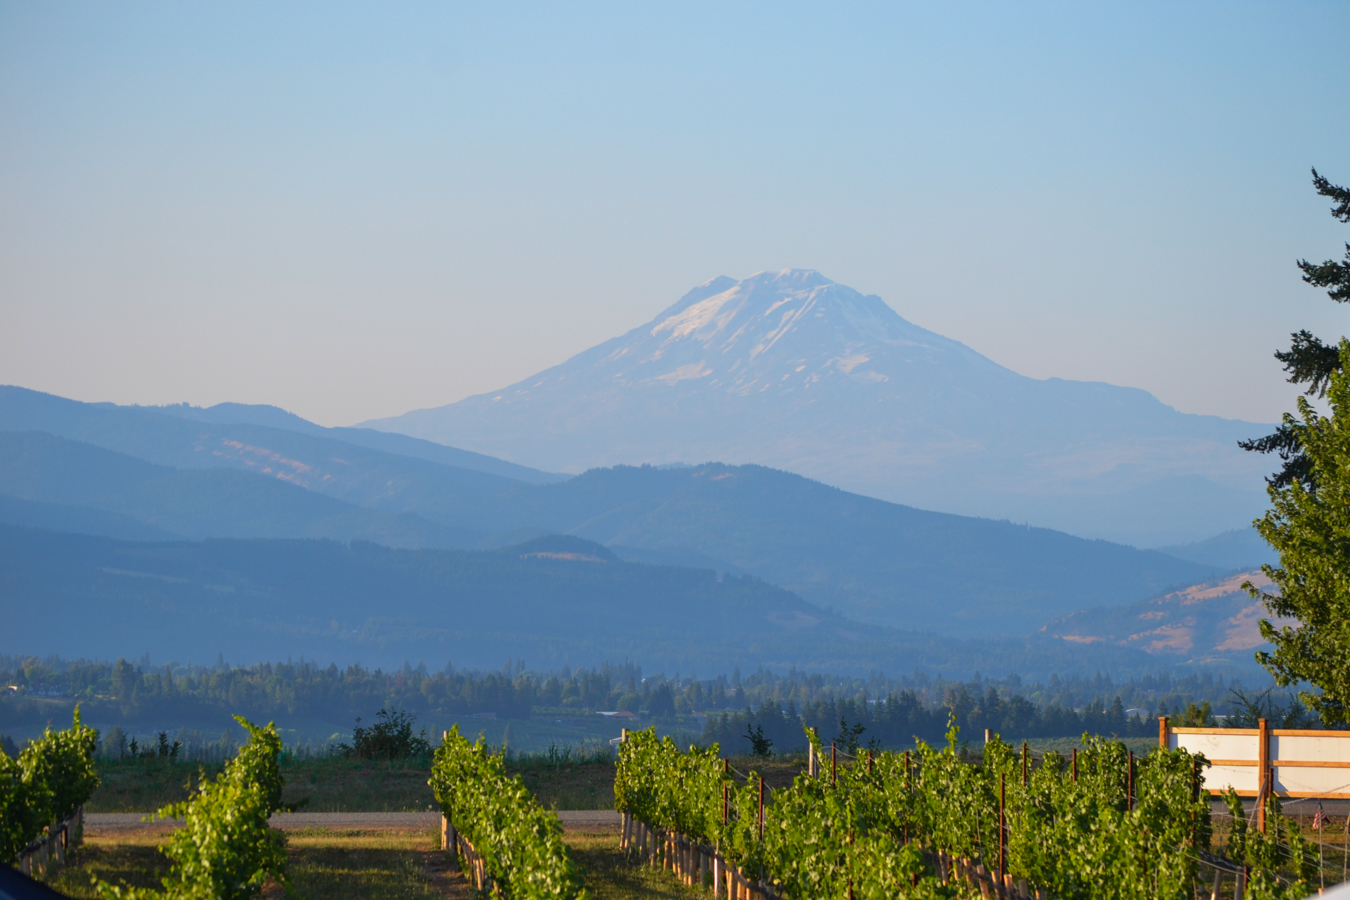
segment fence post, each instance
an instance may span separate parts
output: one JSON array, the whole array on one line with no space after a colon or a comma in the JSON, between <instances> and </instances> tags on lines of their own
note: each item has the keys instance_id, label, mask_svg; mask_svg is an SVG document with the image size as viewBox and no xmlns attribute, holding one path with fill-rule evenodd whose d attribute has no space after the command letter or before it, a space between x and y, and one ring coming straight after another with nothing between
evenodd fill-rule
<instances>
[{"instance_id":1,"label":"fence post","mask_svg":"<svg viewBox=\"0 0 1350 900\"><path fill-rule=\"evenodd\" d=\"M999 814L998 879L1002 883L1005 870L1005 856L1006 852L1005 835L1005 825L1006 777L1005 773L1000 773Z\"/></svg>"},{"instance_id":2,"label":"fence post","mask_svg":"<svg viewBox=\"0 0 1350 900\"><path fill-rule=\"evenodd\" d=\"M1159 747L1164 750L1168 749L1169 743L1169 720L1167 716L1159 716Z\"/></svg>"},{"instance_id":3,"label":"fence post","mask_svg":"<svg viewBox=\"0 0 1350 900\"><path fill-rule=\"evenodd\" d=\"M456 829L448 817L443 812L442 819L442 847L449 852L449 865L451 870L459 870L459 837Z\"/></svg>"},{"instance_id":4,"label":"fence post","mask_svg":"<svg viewBox=\"0 0 1350 900\"><path fill-rule=\"evenodd\" d=\"M1269 737L1268 720L1261 718L1258 722L1258 773L1257 822L1259 831L1265 835L1267 828L1265 806L1266 793L1272 789L1269 778Z\"/></svg>"},{"instance_id":5,"label":"fence post","mask_svg":"<svg viewBox=\"0 0 1350 900\"><path fill-rule=\"evenodd\" d=\"M1192 805L1191 818L1191 827L1190 844L1194 848L1196 840L1196 813L1195 806L1199 801L1199 792L1198 761L1193 756L1192 760L1191 785L1192 789L1191 794Z\"/></svg>"},{"instance_id":6,"label":"fence post","mask_svg":"<svg viewBox=\"0 0 1350 900\"><path fill-rule=\"evenodd\" d=\"M758 836L760 841L763 842L764 824L764 783L762 774L758 776Z\"/></svg>"},{"instance_id":7,"label":"fence post","mask_svg":"<svg viewBox=\"0 0 1350 900\"><path fill-rule=\"evenodd\" d=\"M1128 752L1127 773L1127 811L1132 811L1134 807L1134 772L1135 764L1133 750Z\"/></svg>"}]
</instances>

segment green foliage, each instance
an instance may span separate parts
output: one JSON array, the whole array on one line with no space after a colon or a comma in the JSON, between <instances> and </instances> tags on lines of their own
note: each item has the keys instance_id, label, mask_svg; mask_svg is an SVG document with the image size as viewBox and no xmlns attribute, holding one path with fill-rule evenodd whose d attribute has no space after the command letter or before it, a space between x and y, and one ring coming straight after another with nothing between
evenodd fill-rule
<instances>
[{"instance_id":1,"label":"green foliage","mask_svg":"<svg viewBox=\"0 0 1350 900\"><path fill-rule=\"evenodd\" d=\"M1297 823L1283 816L1279 799L1272 795L1266 801L1267 833L1249 828L1242 800L1230 786L1223 796L1232 824L1224 850L1227 857L1238 864L1252 867L1246 895L1249 900L1299 900L1312 894L1311 880L1317 872L1317 853L1313 844L1303 837ZM1291 873L1291 878L1279 878L1276 870L1285 870Z\"/></svg>"},{"instance_id":2,"label":"green foliage","mask_svg":"<svg viewBox=\"0 0 1350 900\"><path fill-rule=\"evenodd\" d=\"M384 760L418 758L430 755L431 751L424 727L419 734L414 734L413 727L416 717L404 709L382 709L377 714L377 722L368 728L361 726L359 717L353 732L352 744L339 744L336 749L344 755L362 759Z\"/></svg>"},{"instance_id":3,"label":"green foliage","mask_svg":"<svg viewBox=\"0 0 1350 900\"><path fill-rule=\"evenodd\" d=\"M47 826L67 817L86 802L100 783L94 761L98 738L97 731L82 724L78 707L74 710L72 727L61 731L45 730L43 736L32 742L14 759L0 751L0 862L12 859Z\"/></svg>"},{"instance_id":4,"label":"green foliage","mask_svg":"<svg viewBox=\"0 0 1350 900\"><path fill-rule=\"evenodd\" d=\"M1177 726L1213 727L1215 723L1211 706L1207 700L1198 706L1193 702L1187 704L1185 708L1172 718L1172 723Z\"/></svg>"},{"instance_id":5,"label":"green foliage","mask_svg":"<svg viewBox=\"0 0 1350 900\"><path fill-rule=\"evenodd\" d=\"M765 868L782 886L787 897L847 897L851 893L855 898L956 897L955 888L941 885L927 870L917 844L905 843L916 822L913 794L888 789L888 785L908 783L903 754L880 754L837 769L835 778L798 775L791 787L775 792L765 814L763 857ZM814 732L808 732L808 739L818 745Z\"/></svg>"},{"instance_id":6,"label":"green foliage","mask_svg":"<svg viewBox=\"0 0 1350 900\"><path fill-rule=\"evenodd\" d=\"M761 758L769 758L772 754L773 741L765 736L762 727L758 725L752 724L747 726L745 737L750 742L751 748L750 755Z\"/></svg>"},{"instance_id":7,"label":"green foliage","mask_svg":"<svg viewBox=\"0 0 1350 900\"><path fill-rule=\"evenodd\" d=\"M723 785L734 787L725 777L718 744L705 748L690 747L687 753L680 753L671 737L657 738L654 727L639 731L630 731L618 750L619 760L615 778L616 809L627 811L651 825L673 829L696 839L712 844L722 835L722 819Z\"/></svg>"},{"instance_id":8,"label":"green foliage","mask_svg":"<svg viewBox=\"0 0 1350 900\"><path fill-rule=\"evenodd\" d=\"M519 776L508 776L502 756L488 753L483 737L471 745L454 726L435 753L430 782L444 814L483 857L487 870L500 890L511 900L570 900L586 896L566 850L557 819L537 803Z\"/></svg>"},{"instance_id":9,"label":"green foliage","mask_svg":"<svg viewBox=\"0 0 1350 900\"><path fill-rule=\"evenodd\" d=\"M1337 371L1331 374L1328 398L1333 414L1322 417L1304 397L1299 400L1300 419L1286 415L1284 423L1295 435L1317 486L1313 491L1297 480L1268 488L1273 507L1255 526L1280 555L1280 567L1262 567L1278 590L1262 591L1249 583L1245 586L1273 615L1295 618L1298 624L1276 627L1266 619L1261 622L1262 635L1275 646L1272 652L1259 652L1256 659L1269 669L1281 687L1306 682L1319 688L1321 693L1303 692L1300 697L1328 726L1346 722L1350 698L1350 645L1345 624L1350 618L1350 377ZM1350 361L1350 342L1343 340L1339 348L1342 362Z\"/></svg>"},{"instance_id":10,"label":"green foliage","mask_svg":"<svg viewBox=\"0 0 1350 900\"><path fill-rule=\"evenodd\" d=\"M19 761L0 752L0 861L7 865L50 821L46 813L51 806L52 792L44 782L28 780Z\"/></svg>"},{"instance_id":11,"label":"green foliage","mask_svg":"<svg viewBox=\"0 0 1350 900\"><path fill-rule=\"evenodd\" d=\"M49 822L55 822L68 816L87 801L99 784L94 758L98 743L98 731L82 724L78 706L73 714L72 727L60 731L44 730L43 736L31 742L20 754L19 762L29 780L46 782L51 791L50 807L46 811Z\"/></svg>"},{"instance_id":12,"label":"green foliage","mask_svg":"<svg viewBox=\"0 0 1350 900\"><path fill-rule=\"evenodd\" d=\"M758 776L753 772L743 786L725 777L715 749L679 753L669 739L657 740L652 731L632 733L620 749L615 805L645 822L717 845L723 854L751 873L766 872L788 898L853 897L955 897L965 888L942 884L926 866L920 847L983 862L990 870L998 867L1000 793L1005 808L1007 871L1063 900L1191 897L1196 849L1210 846L1209 804L1198 789L1206 761L1185 752L1157 750L1134 762L1133 797L1129 793L1131 756L1121 744L1085 735L1076 774L1052 753L1022 786L1020 756L998 738L986 744L979 765L968 763L954 720L940 749L920 742L915 753L870 752L822 777L798 776L791 787L775 791L765 811L762 840L758 828ZM720 816L723 788L728 796L726 822ZM808 741L819 744L814 732L807 730Z\"/></svg>"},{"instance_id":13,"label":"green foliage","mask_svg":"<svg viewBox=\"0 0 1350 900\"><path fill-rule=\"evenodd\" d=\"M238 716L237 721L250 732L250 740L214 780L205 782L189 800L157 810L156 817L185 819L185 825L172 833L163 851L173 863L160 891L99 884L101 895L112 900L241 900L258 896L267 877L285 883L287 859L283 834L269 828L268 819L280 806L283 783L279 765L281 741L273 723L261 728Z\"/></svg>"}]
</instances>

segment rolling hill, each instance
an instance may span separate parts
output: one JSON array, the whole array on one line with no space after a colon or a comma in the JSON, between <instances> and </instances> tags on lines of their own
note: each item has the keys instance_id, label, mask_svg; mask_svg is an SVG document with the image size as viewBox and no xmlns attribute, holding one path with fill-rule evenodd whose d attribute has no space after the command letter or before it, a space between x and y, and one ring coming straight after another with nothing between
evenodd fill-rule
<instances>
[{"instance_id":1,"label":"rolling hill","mask_svg":"<svg viewBox=\"0 0 1350 900\"><path fill-rule=\"evenodd\" d=\"M0 521L136 540L162 540L169 537L321 537L343 540L363 539L394 547L477 547L485 536L473 531L437 524L410 514L362 508L259 473L229 469L174 469L101 448L39 432L0 432Z\"/></svg>"},{"instance_id":2,"label":"rolling hill","mask_svg":"<svg viewBox=\"0 0 1350 900\"><path fill-rule=\"evenodd\" d=\"M28 434L26 448L0 460L0 493L20 501L99 511L99 516L0 504L0 520L127 538L146 536L110 523L111 514L181 537L323 537L367 540L395 547L490 548L549 533L571 533L609 545L628 561L697 567L763 578L862 623L967 637L1028 634L1053 618L1081 609L1122 604L1213 576L1223 568L1013 523L930 512L853 494L795 475L758 466L614 467L559 482L533 483L348 443L272 407L181 408L194 416L259 419L273 424L203 422L151 409L84 404L13 388L0 390L0 424L55 428L80 448ZM399 435L381 435L391 441L417 443Z\"/></svg>"},{"instance_id":3,"label":"rolling hill","mask_svg":"<svg viewBox=\"0 0 1350 900\"><path fill-rule=\"evenodd\" d=\"M1137 649L1161 661L1209 665L1251 662L1253 651L1266 643L1258 630L1261 619L1271 617L1264 607L1240 588L1247 580L1259 587L1270 587L1271 581L1259 570L1234 574L1118 608L1079 611L1048 624L1042 631L1044 635L1088 647L1112 647ZM1292 620L1274 619L1276 625L1293 624Z\"/></svg>"},{"instance_id":4,"label":"rolling hill","mask_svg":"<svg viewBox=\"0 0 1350 900\"><path fill-rule=\"evenodd\" d=\"M416 512L419 504L452 504L457 498L490 495L525 482L512 477L425 458L436 454L422 446L423 457L409 456L332 437L325 433L317 434L249 423L197 421L149 408L82 403L16 387L0 387L0 432L43 432L108 449L155 464L182 469L231 469L258 474L351 504L394 512ZM405 438L393 439L375 435L370 443L409 446L426 444ZM305 421L276 410L276 423ZM442 448L448 458L460 458L452 448ZM543 473L535 474L545 482L551 478ZM478 454L463 457L472 463Z\"/></svg>"},{"instance_id":5,"label":"rolling hill","mask_svg":"<svg viewBox=\"0 0 1350 900\"><path fill-rule=\"evenodd\" d=\"M363 428L340 427L332 428L321 426L274 406L250 404L221 403L205 408L182 404L153 407L136 407L192 421L223 425L257 425L337 440L374 450L500 476L525 483L546 484L565 480L567 476L537 470L481 454L395 433ZM112 404L95 404L104 408L120 408Z\"/></svg>"},{"instance_id":6,"label":"rolling hill","mask_svg":"<svg viewBox=\"0 0 1350 900\"><path fill-rule=\"evenodd\" d=\"M211 662L221 653L238 664L293 657L395 667L406 661L497 668L507 659L520 658L541 669L638 659L648 671L718 672L761 665L783 671L793 666L845 674L926 671L951 675L1017 673L1033 678L1108 666L1118 674L1146 671L1154 665L1147 655L1128 648L1088 647L1041 636L1012 640L969 641L860 625L753 578L717 578L712 571L625 563L602 546L573 537L551 536L495 551L397 550L366 543L313 540L219 540L159 543L132 542L0 525L0 588L8 625L0 635L0 652L113 658L150 653L155 661Z\"/></svg>"},{"instance_id":7,"label":"rolling hill","mask_svg":"<svg viewBox=\"0 0 1350 900\"><path fill-rule=\"evenodd\" d=\"M1011 523L930 512L857 495L795 475L762 467L709 465L677 468L628 467L594 470L560 484L516 489L486 500L468 500L432 518L493 533L526 526L574 534L609 545L670 554L696 554L714 564L722 562L793 591L812 602L865 623L969 637L1027 634L1054 618L1082 608L1126 604L1169 587L1185 585L1214 575L1216 568L1163 554Z\"/></svg>"}]
</instances>

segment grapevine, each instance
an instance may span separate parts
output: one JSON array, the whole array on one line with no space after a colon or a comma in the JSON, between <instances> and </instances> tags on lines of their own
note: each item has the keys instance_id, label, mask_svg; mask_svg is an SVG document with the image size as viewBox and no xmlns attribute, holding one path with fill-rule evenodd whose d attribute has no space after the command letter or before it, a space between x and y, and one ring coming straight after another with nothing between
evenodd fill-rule
<instances>
[{"instance_id":1,"label":"grapevine","mask_svg":"<svg viewBox=\"0 0 1350 900\"><path fill-rule=\"evenodd\" d=\"M97 731L82 724L78 705L74 711L72 727L59 731L45 730L43 736L33 741L13 760L0 749L0 860L12 860L49 825L67 817L86 802L100 783L93 760L97 744Z\"/></svg>"},{"instance_id":2,"label":"grapevine","mask_svg":"<svg viewBox=\"0 0 1350 900\"><path fill-rule=\"evenodd\" d=\"M99 882L100 893L110 900L244 900L258 895L269 877L285 885L286 859L284 836L268 827L271 814L279 808L283 782L278 761L282 742L273 724L261 728L236 715L236 720L250 732L250 740L214 781L204 782L189 800L157 810L156 818L183 818L186 824L171 835L163 851L172 861L170 874L162 880L163 890L142 889Z\"/></svg>"},{"instance_id":3,"label":"grapevine","mask_svg":"<svg viewBox=\"0 0 1350 900\"><path fill-rule=\"evenodd\" d=\"M518 777L507 776L502 756L489 754L482 738L472 744L460 735L457 725L447 733L434 758L430 783L445 816L482 858L497 889L511 900L584 900L585 892L567 853L556 817L541 807Z\"/></svg>"},{"instance_id":4,"label":"grapevine","mask_svg":"<svg viewBox=\"0 0 1350 900\"><path fill-rule=\"evenodd\" d=\"M820 777L798 776L790 787L775 791L764 809L761 838L758 805L759 776L752 772L743 783L724 773L717 746L680 753L669 738L657 739L653 730L631 733L620 747L615 806L647 826L715 846L720 857L776 895L795 900L978 896L973 878L1002 894L1041 891L1060 900L1151 898L1174 900L1193 898L1202 855L1213 840L1207 792L1202 791L1205 757L1159 748L1136 760L1122 744L1086 735L1073 762L1051 752L1039 766L1024 768L1022 753L996 737L985 744L979 765L964 761L957 727L951 726L945 747L918 742L913 753L873 752ZM1253 867L1247 895L1253 900L1303 897L1313 854L1294 823L1282 818L1272 797L1269 820L1277 823L1270 835L1250 834L1238 825L1229 841L1228 855L1239 864ZM1292 879L1277 877L1276 870L1295 872ZM806 736L820 750L813 731Z\"/></svg>"}]
</instances>

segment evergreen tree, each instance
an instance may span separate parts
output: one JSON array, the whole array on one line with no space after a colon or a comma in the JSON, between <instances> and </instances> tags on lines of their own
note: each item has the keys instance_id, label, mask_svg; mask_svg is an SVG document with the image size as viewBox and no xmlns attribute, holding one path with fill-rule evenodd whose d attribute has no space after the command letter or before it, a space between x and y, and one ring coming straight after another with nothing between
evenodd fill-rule
<instances>
[{"instance_id":1,"label":"evergreen tree","mask_svg":"<svg viewBox=\"0 0 1350 900\"><path fill-rule=\"evenodd\" d=\"M1344 369L1350 362L1350 341L1340 341L1338 367L1328 374L1327 394L1332 411L1330 416L1320 416L1306 398L1299 398L1299 418L1286 414L1281 428L1290 434L1306 473L1269 486L1273 507L1257 524L1258 531L1280 555L1280 567L1262 567L1279 591L1267 592L1245 585L1274 615L1294 618L1298 623L1277 628L1267 619L1260 623L1262 635L1275 646L1272 652L1259 652L1256 659L1270 670L1281 687L1307 682L1319 688L1321 693L1301 692L1300 699L1328 725L1345 723L1350 702L1350 399L1350 376Z\"/></svg>"},{"instance_id":2,"label":"evergreen tree","mask_svg":"<svg viewBox=\"0 0 1350 900\"><path fill-rule=\"evenodd\" d=\"M1332 374L1342 370L1338 348L1323 341L1306 330L1291 334L1291 345L1289 351L1276 351L1275 356L1284 366L1290 383L1306 386L1304 393L1308 396L1326 396ZM1238 443L1243 449L1263 453L1277 453L1282 461L1282 469L1268 479L1272 487L1282 488L1297 480L1308 490L1316 490L1316 481L1303 447L1298 443L1296 431L1286 422L1264 437ZM1298 263L1304 281L1312 286L1327 289L1329 298L1338 303L1350 302L1350 243L1346 243L1345 260L1327 260L1318 265L1302 259ZM1312 169L1313 183L1317 193L1334 201L1330 214L1343 223L1350 224L1350 190L1331 183Z\"/></svg>"}]
</instances>

